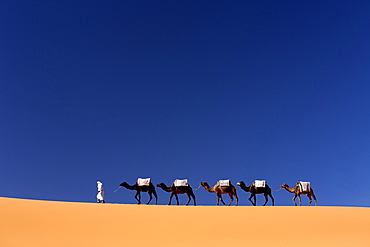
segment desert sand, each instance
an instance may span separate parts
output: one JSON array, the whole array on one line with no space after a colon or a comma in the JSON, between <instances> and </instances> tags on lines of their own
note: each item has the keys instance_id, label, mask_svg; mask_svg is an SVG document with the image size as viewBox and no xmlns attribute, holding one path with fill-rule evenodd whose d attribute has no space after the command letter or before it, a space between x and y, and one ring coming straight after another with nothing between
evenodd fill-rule
<instances>
[{"instance_id":1,"label":"desert sand","mask_svg":"<svg viewBox=\"0 0 370 247\"><path fill-rule=\"evenodd\" d=\"M189 246L284 246L370 246L370 209L358 207L342 207L304 206L300 207L288 206L268 206L264 207L240 206L184 206L105 204L44 201L7 198L0 198L0 246L9 247L25 246L29 247L40 246L139 246Z\"/></svg>"}]
</instances>

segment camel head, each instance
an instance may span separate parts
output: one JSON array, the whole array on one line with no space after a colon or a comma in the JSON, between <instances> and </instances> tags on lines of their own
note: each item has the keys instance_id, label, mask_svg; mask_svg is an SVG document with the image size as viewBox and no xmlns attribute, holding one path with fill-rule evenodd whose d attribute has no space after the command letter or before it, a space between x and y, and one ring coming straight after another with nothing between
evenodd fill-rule
<instances>
[{"instance_id":1,"label":"camel head","mask_svg":"<svg viewBox=\"0 0 370 247\"><path fill-rule=\"evenodd\" d=\"M161 188L165 188L166 186L163 182L156 185L156 186Z\"/></svg>"},{"instance_id":2,"label":"camel head","mask_svg":"<svg viewBox=\"0 0 370 247\"><path fill-rule=\"evenodd\" d=\"M241 186L245 186L245 185L244 181L241 181L239 182L235 185Z\"/></svg>"},{"instance_id":3,"label":"camel head","mask_svg":"<svg viewBox=\"0 0 370 247\"><path fill-rule=\"evenodd\" d=\"M122 183L118 186L122 186L125 187L129 185L125 182Z\"/></svg>"},{"instance_id":4,"label":"camel head","mask_svg":"<svg viewBox=\"0 0 370 247\"><path fill-rule=\"evenodd\" d=\"M204 187L209 187L208 183L206 182L200 182L200 185Z\"/></svg>"},{"instance_id":5,"label":"camel head","mask_svg":"<svg viewBox=\"0 0 370 247\"><path fill-rule=\"evenodd\" d=\"M284 184L279 187L281 188L288 188L290 187L286 184Z\"/></svg>"}]
</instances>

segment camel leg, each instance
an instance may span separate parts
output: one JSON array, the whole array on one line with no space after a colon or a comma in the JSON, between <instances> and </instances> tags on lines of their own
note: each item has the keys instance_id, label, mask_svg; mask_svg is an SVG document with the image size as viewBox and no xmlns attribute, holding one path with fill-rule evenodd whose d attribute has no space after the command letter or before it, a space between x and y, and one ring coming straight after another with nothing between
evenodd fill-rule
<instances>
[{"instance_id":1,"label":"camel leg","mask_svg":"<svg viewBox=\"0 0 370 247\"><path fill-rule=\"evenodd\" d=\"M222 195L220 195L220 199L224 206L225 205L227 204L223 201Z\"/></svg>"},{"instance_id":2,"label":"camel leg","mask_svg":"<svg viewBox=\"0 0 370 247\"><path fill-rule=\"evenodd\" d=\"M317 206L318 206L316 198L313 192L311 190L311 192L307 194L307 195L309 199L309 207L312 203L312 196L314 199L316 207Z\"/></svg>"},{"instance_id":3,"label":"camel leg","mask_svg":"<svg viewBox=\"0 0 370 247\"><path fill-rule=\"evenodd\" d=\"M155 190L152 192L156 200L155 205L157 205L158 197L156 191Z\"/></svg>"},{"instance_id":4,"label":"camel leg","mask_svg":"<svg viewBox=\"0 0 370 247\"><path fill-rule=\"evenodd\" d=\"M228 206L230 206L234 199L233 200L233 196L230 192L229 194L230 198L230 202L229 202Z\"/></svg>"},{"instance_id":5,"label":"camel leg","mask_svg":"<svg viewBox=\"0 0 370 247\"><path fill-rule=\"evenodd\" d=\"M311 192L313 199L314 197L315 205L318 206L317 200L315 195L312 189L311 188Z\"/></svg>"},{"instance_id":6,"label":"camel leg","mask_svg":"<svg viewBox=\"0 0 370 247\"><path fill-rule=\"evenodd\" d=\"M175 192L175 196L177 203L177 205L179 205L179 201L178 196Z\"/></svg>"},{"instance_id":7,"label":"camel leg","mask_svg":"<svg viewBox=\"0 0 370 247\"><path fill-rule=\"evenodd\" d=\"M238 202L239 200L237 194L235 193L236 202L236 206L238 206Z\"/></svg>"},{"instance_id":8,"label":"camel leg","mask_svg":"<svg viewBox=\"0 0 370 247\"><path fill-rule=\"evenodd\" d=\"M186 206L188 206L191 200L191 198L189 194L187 194L188 198L188 200L186 204Z\"/></svg>"},{"instance_id":9,"label":"camel leg","mask_svg":"<svg viewBox=\"0 0 370 247\"><path fill-rule=\"evenodd\" d=\"M191 194L189 193L187 193L188 199L186 206L188 206L191 200L191 196L190 198Z\"/></svg>"},{"instance_id":10,"label":"camel leg","mask_svg":"<svg viewBox=\"0 0 370 247\"><path fill-rule=\"evenodd\" d=\"M299 193L298 195L297 198L298 196L299 205L302 206L302 201Z\"/></svg>"},{"instance_id":11,"label":"camel leg","mask_svg":"<svg viewBox=\"0 0 370 247\"><path fill-rule=\"evenodd\" d=\"M149 202L148 200L147 205L149 205L150 201L151 203L152 197L152 193L148 192L149 196Z\"/></svg>"},{"instance_id":12,"label":"camel leg","mask_svg":"<svg viewBox=\"0 0 370 247\"><path fill-rule=\"evenodd\" d=\"M187 206L188 206L191 200L191 198L193 198L194 204L195 207L196 205L196 201L194 193L192 191L188 192L187 191L188 201L186 205Z\"/></svg>"},{"instance_id":13,"label":"camel leg","mask_svg":"<svg viewBox=\"0 0 370 247\"><path fill-rule=\"evenodd\" d=\"M295 198L296 199L297 198L297 194L296 193L292 199L292 201L293 201L295 206L297 206Z\"/></svg>"},{"instance_id":14,"label":"camel leg","mask_svg":"<svg viewBox=\"0 0 370 247\"><path fill-rule=\"evenodd\" d=\"M252 198L256 199L255 198L255 194L251 194L251 195L248 200L252 203L253 206L256 206L256 204L257 203L253 202Z\"/></svg>"},{"instance_id":15,"label":"camel leg","mask_svg":"<svg viewBox=\"0 0 370 247\"><path fill-rule=\"evenodd\" d=\"M191 194L192 197L194 202L194 206L196 206L196 199L194 194Z\"/></svg>"},{"instance_id":16,"label":"camel leg","mask_svg":"<svg viewBox=\"0 0 370 247\"><path fill-rule=\"evenodd\" d=\"M308 206L311 206L312 202L312 198L308 193L307 195L309 199L309 203Z\"/></svg>"},{"instance_id":17,"label":"camel leg","mask_svg":"<svg viewBox=\"0 0 370 247\"><path fill-rule=\"evenodd\" d=\"M169 205L171 205L173 195L175 194L173 193L171 193L169 200L168 206Z\"/></svg>"},{"instance_id":18,"label":"camel leg","mask_svg":"<svg viewBox=\"0 0 370 247\"><path fill-rule=\"evenodd\" d=\"M230 206L233 201L233 196L232 195L228 195L230 196L230 201L228 205L226 206Z\"/></svg>"},{"instance_id":19,"label":"camel leg","mask_svg":"<svg viewBox=\"0 0 370 247\"><path fill-rule=\"evenodd\" d=\"M220 201L224 204L222 205L226 205L225 202L224 202L221 194L217 194L218 200L217 205L219 205L219 201Z\"/></svg>"},{"instance_id":20,"label":"camel leg","mask_svg":"<svg viewBox=\"0 0 370 247\"><path fill-rule=\"evenodd\" d=\"M264 194L265 199L265 203L262 205L265 206L267 204L268 200L268 195L266 194Z\"/></svg>"},{"instance_id":21,"label":"camel leg","mask_svg":"<svg viewBox=\"0 0 370 247\"><path fill-rule=\"evenodd\" d=\"M138 204L141 204L141 200L140 202L141 198L140 191L137 191L136 195L134 197L138 202Z\"/></svg>"},{"instance_id":22,"label":"camel leg","mask_svg":"<svg viewBox=\"0 0 370 247\"><path fill-rule=\"evenodd\" d=\"M272 195L273 194L269 194L270 197L272 201L272 206L274 206L274 199Z\"/></svg>"}]
</instances>

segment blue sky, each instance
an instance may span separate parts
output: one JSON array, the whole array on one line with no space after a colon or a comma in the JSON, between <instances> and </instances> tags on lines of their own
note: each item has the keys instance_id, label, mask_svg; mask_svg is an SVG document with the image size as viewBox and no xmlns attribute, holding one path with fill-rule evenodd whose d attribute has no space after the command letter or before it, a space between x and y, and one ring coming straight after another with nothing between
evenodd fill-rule
<instances>
[{"instance_id":1,"label":"blue sky","mask_svg":"<svg viewBox=\"0 0 370 247\"><path fill-rule=\"evenodd\" d=\"M274 190L285 182L292 186L299 180L311 181L320 205L345 205L370 206L368 177L370 172L370 82L370 22L368 1L174 1L3 1L0 5L0 158L1 196L53 200L95 202L96 180L102 180L107 194L124 181L133 184L138 177L151 177L154 183L164 182L170 184L177 178L187 178L195 189L200 181L207 181L212 185L220 179L230 179L234 183L243 180L248 184L257 179L265 179ZM134 192L122 189L106 197L108 202L135 203ZM211 205L215 204L215 195L200 189L195 192L199 204ZM292 194L285 191L274 192L276 205L291 205ZM249 205L247 192L239 190L240 205ZM159 189L159 204L166 204L170 195ZM187 196L180 196L180 201L185 204ZM263 203L263 197L259 195L257 204Z\"/></svg>"}]
</instances>

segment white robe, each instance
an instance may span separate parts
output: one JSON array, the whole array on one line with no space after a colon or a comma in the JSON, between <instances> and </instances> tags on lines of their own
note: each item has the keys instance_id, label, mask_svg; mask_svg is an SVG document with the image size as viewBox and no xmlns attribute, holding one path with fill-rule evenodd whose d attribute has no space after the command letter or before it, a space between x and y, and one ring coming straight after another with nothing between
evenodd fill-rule
<instances>
[{"instance_id":1,"label":"white robe","mask_svg":"<svg viewBox=\"0 0 370 247\"><path fill-rule=\"evenodd\" d=\"M98 198L96 199L103 201L104 199L104 189L102 183L98 183L97 187L98 189L98 193L96 197Z\"/></svg>"}]
</instances>

